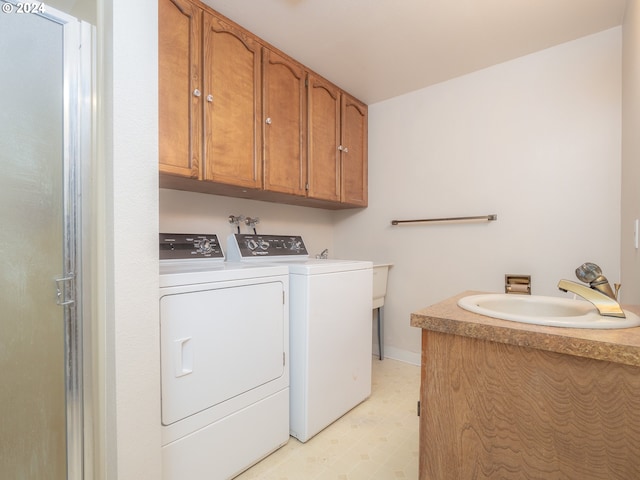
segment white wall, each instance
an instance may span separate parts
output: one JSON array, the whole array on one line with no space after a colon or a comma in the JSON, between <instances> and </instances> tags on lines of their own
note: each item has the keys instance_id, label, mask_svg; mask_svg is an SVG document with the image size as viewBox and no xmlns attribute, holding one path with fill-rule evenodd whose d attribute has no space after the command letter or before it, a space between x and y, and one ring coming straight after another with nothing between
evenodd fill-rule
<instances>
[{"instance_id":1,"label":"white wall","mask_svg":"<svg viewBox=\"0 0 640 480\"><path fill-rule=\"evenodd\" d=\"M99 49L98 70L99 151L97 184L101 194L98 212L100 229L97 248L103 263L99 265L99 294L101 331L99 340L101 385L100 440L99 450L105 455L98 459L98 478L125 480L161 479L160 434L160 411L158 305L158 268L157 81L157 1L98 0L98 35Z\"/></svg>"},{"instance_id":2,"label":"white wall","mask_svg":"<svg viewBox=\"0 0 640 480\"><path fill-rule=\"evenodd\" d=\"M409 313L466 290L504 291L504 274L531 274L533 294L564 295L556 287L560 278L575 279L574 269L586 261L598 263L612 282L620 279L620 256L621 28L606 31L376 104L369 107L369 208L363 211L338 213L334 240L337 255L394 263L390 273L386 307L385 354L406 360L419 362L420 332L409 326ZM498 221L480 224L390 226L391 219L405 219L481 215L497 213Z\"/></svg>"},{"instance_id":3,"label":"white wall","mask_svg":"<svg viewBox=\"0 0 640 480\"><path fill-rule=\"evenodd\" d=\"M636 0L629 0L623 30L623 72L622 85L623 105L622 109L623 117L622 146L622 203L621 218L622 222L621 257L622 282L625 302L632 304L640 304L640 250L634 247L634 223L636 219L640 219L640 134L640 66L640 2Z\"/></svg>"},{"instance_id":4,"label":"white wall","mask_svg":"<svg viewBox=\"0 0 640 480\"><path fill-rule=\"evenodd\" d=\"M298 234L302 235L310 255L314 255L327 248L333 253L333 216L331 211L320 209L279 204L236 198L173 190L161 189L159 198L160 216L160 232L169 233L216 233L226 254L227 236L238 231L228 221L229 215L251 217L260 219L256 229L258 233L269 234ZM241 233L252 233L247 225L242 224Z\"/></svg>"},{"instance_id":5,"label":"white wall","mask_svg":"<svg viewBox=\"0 0 640 480\"><path fill-rule=\"evenodd\" d=\"M97 0L47 0L46 5L48 7L52 7L61 11L68 13L78 19L83 20L93 25L97 25L97 14L96 10L97 6Z\"/></svg>"}]
</instances>

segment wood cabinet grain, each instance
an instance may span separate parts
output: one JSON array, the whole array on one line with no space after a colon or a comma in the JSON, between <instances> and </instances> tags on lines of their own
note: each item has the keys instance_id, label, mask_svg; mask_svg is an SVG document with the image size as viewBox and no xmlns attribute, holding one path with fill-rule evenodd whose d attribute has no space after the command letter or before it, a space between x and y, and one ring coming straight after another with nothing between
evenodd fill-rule
<instances>
[{"instance_id":1,"label":"wood cabinet grain","mask_svg":"<svg viewBox=\"0 0 640 480\"><path fill-rule=\"evenodd\" d=\"M439 332L422 330L422 367L420 441L420 480L520 479L625 480L640 478L640 371L638 367Z\"/></svg>"},{"instance_id":2,"label":"wood cabinet grain","mask_svg":"<svg viewBox=\"0 0 640 480\"><path fill-rule=\"evenodd\" d=\"M309 74L308 88L309 156L309 197L337 202L352 206L366 206L368 202L368 110L367 106L320 77Z\"/></svg>"},{"instance_id":3,"label":"wood cabinet grain","mask_svg":"<svg viewBox=\"0 0 640 480\"><path fill-rule=\"evenodd\" d=\"M187 0L159 0L159 31L163 32L159 37L158 59L159 65L159 168L161 173L191 178L200 178L202 147L202 137L201 92L202 88L201 63L201 23L202 11Z\"/></svg>"},{"instance_id":4,"label":"wood cabinet grain","mask_svg":"<svg viewBox=\"0 0 640 480\"><path fill-rule=\"evenodd\" d=\"M368 139L368 110L366 105L347 94L343 92L341 100L341 178L341 201L346 204L357 206L366 206L368 202L368 151L367 147Z\"/></svg>"},{"instance_id":5,"label":"wood cabinet grain","mask_svg":"<svg viewBox=\"0 0 640 480\"><path fill-rule=\"evenodd\" d=\"M315 75L309 75L308 86L309 152L309 196L312 198L339 202L341 197L340 192L340 152L338 148L340 144L340 116L341 98L339 89L322 78Z\"/></svg>"},{"instance_id":6,"label":"wood cabinet grain","mask_svg":"<svg viewBox=\"0 0 640 480\"><path fill-rule=\"evenodd\" d=\"M208 181L250 188L262 188L261 149L261 45L250 35L208 12L204 12L203 22L204 86L204 173L203 178Z\"/></svg>"},{"instance_id":7,"label":"wood cabinet grain","mask_svg":"<svg viewBox=\"0 0 640 480\"><path fill-rule=\"evenodd\" d=\"M159 0L159 83L160 187L234 196L332 209L366 207L368 202L367 153L367 106L267 43L197 0Z\"/></svg>"},{"instance_id":8,"label":"wood cabinet grain","mask_svg":"<svg viewBox=\"0 0 640 480\"><path fill-rule=\"evenodd\" d=\"M262 74L264 107L262 122L263 136L264 188L270 191L302 196L306 194L307 165L306 142L307 137L306 108L306 72L303 66L290 60L270 49L263 48Z\"/></svg>"}]
</instances>

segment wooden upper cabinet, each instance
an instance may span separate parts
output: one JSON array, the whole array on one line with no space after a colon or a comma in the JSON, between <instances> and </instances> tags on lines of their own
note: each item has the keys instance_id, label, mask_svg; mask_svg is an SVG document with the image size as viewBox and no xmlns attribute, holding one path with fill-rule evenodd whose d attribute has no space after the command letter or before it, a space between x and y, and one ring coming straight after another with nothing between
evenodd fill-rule
<instances>
[{"instance_id":1,"label":"wooden upper cabinet","mask_svg":"<svg viewBox=\"0 0 640 480\"><path fill-rule=\"evenodd\" d=\"M366 206L368 202L368 107L343 92L341 106L341 203L357 206Z\"/></svg>"},{"instance_id":2,"label":"wooden upper cabinet","mask_svg":"<svg viewBox=\"0 0 640 480\"><path fill-rule=\"evenodd\" d=\"M308 128L309 136L308 149L309 189L308 196L312 198L337 202L351 206L368 206L368 153L367 149L368 135L368 107L324 80L309 74L308 97Z\"/></svg>"},{"instance_id":3,"label":"wooden upper cabinet","mask_svg":"<svg viewBox=\"0 0 640 480\"><path fill-rule=\"evenodd\" d=\"M197 91L202 90L200 68L201 50L201 10L186 0L159 0L159 47L158 51L159 69L159 172L199 179L202 153L201 148L202 135L201 97L197 96Z\"/></svg>"},{"instance_id":4,"label":"wooden upper cabinet","mask_svg":"<svg viewBox=\"0 0 640 480\"><path fill-rule=\"evenodd\" d=\"M362 207L367 205L367 107L326 80L197 0L159 0L158 20L159 28L159 163L161 187L245 197L328 208Z\"/></svg>"},{"instance_id":5,"label":"wooden upper cabinet","mask_svg":"<svg viewBox=\"0 0 640 480\"><path fill-rule=\"evenodd\" d=\"M203 40L204 62L203 69L204 85L203 92L205 141L204 146L205 167L203 179L214 182L250 188L262 188L261 149L261 99L260 62L261 46L254 37L206 11L203 15Z\"/></svg>"},{"instance_id":6,"label":"wooden upper cabinet","mask_svg":"<svg viewBox=\"0 0 640 480\"><path fill-rule=\"evenodd\" d=\"M338 147L340 143L340 91L336 87L317 76L309 74L308 79L308 183L308 196L311 198L336 202L340 202L340 151Z\"/></svg>"},{"instance_id":7,"label":"wooden upper cabinet","mask_svg":"<svg viewBox=\"0 0 640 480\"><path fill-rule=\"evenodd\" d=\"M263 104L263 116L264 186L265 190L302 196L306 194L307 165L306 150L306 72L302 66L264 47L262 60Z\"/></svg>"}]
</instances>

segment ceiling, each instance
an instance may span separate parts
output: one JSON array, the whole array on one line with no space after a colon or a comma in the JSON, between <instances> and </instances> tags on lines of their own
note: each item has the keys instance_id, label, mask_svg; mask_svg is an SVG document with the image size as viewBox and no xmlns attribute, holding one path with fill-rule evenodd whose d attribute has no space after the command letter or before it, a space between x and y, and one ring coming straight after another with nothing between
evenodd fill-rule
<instances>
[{"instance_id":1,"label":"ceiling","mask_svg":"<svg viewBox=\"0 0 640 480\"><path fill-rule=\"evenodd\" d=\"M203 0L210 6L365 102L371 104L556 45L617 26L622 24L627 0Z\"/></svg>"}]
</instances>

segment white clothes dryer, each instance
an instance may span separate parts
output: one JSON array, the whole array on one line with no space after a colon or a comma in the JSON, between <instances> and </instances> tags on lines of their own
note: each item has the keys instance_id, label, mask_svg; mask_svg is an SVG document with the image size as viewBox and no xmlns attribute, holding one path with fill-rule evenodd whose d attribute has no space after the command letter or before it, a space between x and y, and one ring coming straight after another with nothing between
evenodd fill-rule
<instances>
[{"instance_id":1,"label":"white clothes dryer","mask_svg":"<svg viewBox=\"0 0 640 480\"><path fill-rule=\"evenodd\" d=\"M289 281L287 268L282 265L252 265L226 262L216 235L160 234L160 297L162 467L164 480L212 480L232 478L287 442L289 438Z\"/></svg>"},{"instance_id":2,"label":"white clothes dryer","mask_svg":"<svg viewBox=\"0 0 640 480\"><path fill-rule=\"evenodd\" d=\"M287 265L290 279L290 351L291 355L290 410L290 434L304 443L371 395L372 334L371 315L372 281L372 262L329 259L310 259L302 238L297 236L235 234L228 238L227 247L229 260L253 264L274 263Z\"/></svg>"}]
</instances>

